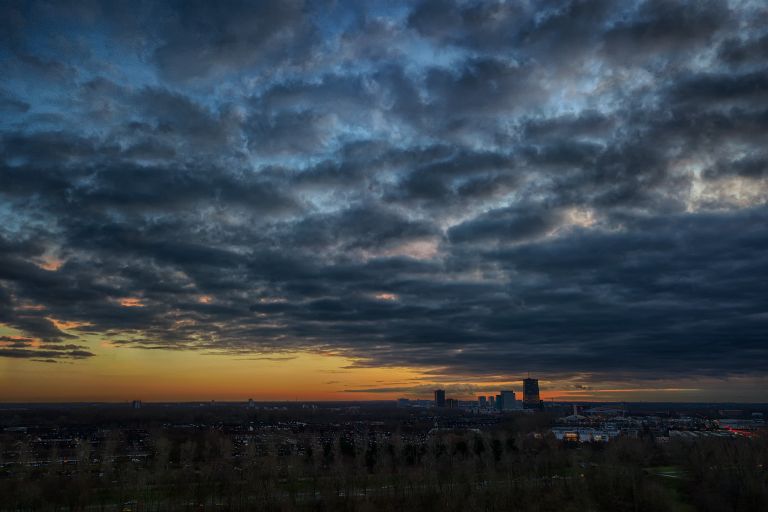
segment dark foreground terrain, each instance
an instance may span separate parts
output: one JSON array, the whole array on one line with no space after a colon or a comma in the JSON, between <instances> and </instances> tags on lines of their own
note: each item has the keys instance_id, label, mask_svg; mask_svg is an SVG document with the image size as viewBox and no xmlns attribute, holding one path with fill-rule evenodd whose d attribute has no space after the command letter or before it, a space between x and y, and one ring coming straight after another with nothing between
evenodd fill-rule
<instances>
[{"instance_id":1,"label":"dark foreground terrain","mask_svg":"<svg viewBox=\"0 0 768 512\"><path fill-rule=\"evenodd\" d=\"M662 436L646 428L602 442L559 442L550 430L567 411L490 415L366 404L311 407L270 405L248 408L241 405L154 405L137 410L115 405L8 407L0 409L0 510L125 511L338 511L653 511L768 511L768 437L762 429L735 436Z\"/></svg>"}]
</instances>

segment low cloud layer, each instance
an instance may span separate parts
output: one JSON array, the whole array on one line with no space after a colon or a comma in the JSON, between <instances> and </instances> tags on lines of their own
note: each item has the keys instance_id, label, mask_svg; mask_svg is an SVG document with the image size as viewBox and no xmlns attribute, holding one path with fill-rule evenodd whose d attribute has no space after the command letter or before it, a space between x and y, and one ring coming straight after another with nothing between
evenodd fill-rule
<instances>
[{"instance_id":1,"label":"low cloud layer","mask_svg":"<svg viewBox=\"0 0 768 512\"><path fill-rule=\"evenodd\" d=\"M768 258L768 36L765 6L752 2L703 1L413 2L374 4L284 1L274 2L171 2L155 4L4 2L0 24L0 323L36 343L2 341L0 357L54 360L92 357L76 337L93 333L119 346L241 354L313 349L353 356L359 365L420 367L435 374L506 378L529 370L542 375L711 376L762 376L768 363Z\"/></svg>"}]
</instances>

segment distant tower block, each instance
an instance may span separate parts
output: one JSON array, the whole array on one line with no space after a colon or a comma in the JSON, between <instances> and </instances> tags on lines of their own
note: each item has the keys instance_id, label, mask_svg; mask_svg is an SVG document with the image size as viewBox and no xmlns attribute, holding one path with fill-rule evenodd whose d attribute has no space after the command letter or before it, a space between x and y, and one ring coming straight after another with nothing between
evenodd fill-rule
<instances>
[{"instance_id":1,"label":"distant tower block","mask_svg":"<svg viewBox=\"0 0 768 512\"><path fill-rule=\"evenodd\" d=\"M434 391L434 398L435 406L441 408L445 407L446 405L446 399L445 390L439 389Z\"/></svg>"},{"instance_id":2,"label":"distant tower block","mask_svg":"<svg viewBox=\"0 0 768 512\"><path fill-rule=\"evenodd\" d=\"M523 404L525 408L540 408L542 404L541 402L539 390L539 379L527 378L523 380Z\"/></svg>"},{"instance_id":3,"label":"distant tower block","mask_svg":"<svg viewBox=\"0 0 768 512\"><path fill-rule=\"evenodd\" d=\"M133 400L131 404L132 409L140 409L142 408L142 404L141 400Z\"/></svg>"},{"instance_id":4,"label":"distant tower block","mask_svg":"<svg viewBox=\"0 0 768 512\"><path fill-rule=\"evenodd\" d=\"M516 395L514 391L508 390L502 390L498 396L497 394L497 406L500 410L505 411L515 410L519 408L517 404Z\"/></svg>"}]
</instances>

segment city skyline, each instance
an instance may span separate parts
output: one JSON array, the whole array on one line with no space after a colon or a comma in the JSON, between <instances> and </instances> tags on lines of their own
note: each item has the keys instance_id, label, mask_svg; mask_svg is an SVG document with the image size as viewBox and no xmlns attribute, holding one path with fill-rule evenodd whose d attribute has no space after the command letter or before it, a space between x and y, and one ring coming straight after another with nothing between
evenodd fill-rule
<instances>
[{"instance_id":1,"label":"city skyline","mask_svg":"<svg viewBox=\"0 0 768 512\"><path fill-rule=\"evenodd\" d=\"M768 36L765 5L745 0L615 2L570 0L552 2L400 1L375 3L288 0L253 2L141 2L8 0L0 9L0 402L275 400L387 400L430 397L436 388L457 399L513 389L522 400L525 374L540 380L540 401L768 402L768 259Z\"/></svg>"}]
</instances>

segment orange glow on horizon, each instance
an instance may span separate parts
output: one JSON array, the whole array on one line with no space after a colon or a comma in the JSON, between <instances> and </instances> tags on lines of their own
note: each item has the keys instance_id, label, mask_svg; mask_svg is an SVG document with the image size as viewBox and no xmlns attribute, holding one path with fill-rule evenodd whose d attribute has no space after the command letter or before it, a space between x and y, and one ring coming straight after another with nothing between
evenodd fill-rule
<instances>
[{"instance_id":1,"label":"orange glow on horizon","mask_svg":"<svg viewBox=\"0 0 768 512\"><path fill-rule=\"evenodd\" d=\"M371 361L355 359L335 350L298 351L228 354L197 350L146 349L133 346L127 339L107 339L102 335L84 334L66 342L76 344L93 353L94 357L70 358L64 350L52 357L0 357L0 402L126 401L136 399L148 401L240 401L252 398L258 401L322 401L394 400L398 398L430 399L434 389L446 389L448 396L463 400L476 400L478 396L496 395L503 389L513 390L522 398L522 377L506 378L497 375L484 378L451 373L445 369L372 366ZM575 376L569 379L539 379L542 400L606 402L629 401L686 401L721 398L725 401L762 387L753 379L732 379L727 390L720 381L684 380L658 381L656 387L624 386L617 382L604 383L592 382L585 376ZM22 335L19 331L0 325L0 349L49 350L49 344ZM60 328L74 328L75 322L56 322Z\"/></svg>"}]
</instances>

